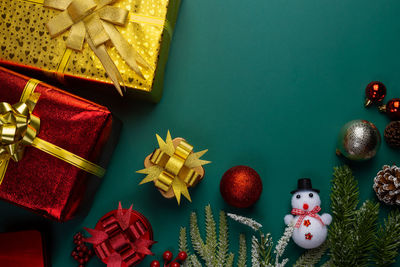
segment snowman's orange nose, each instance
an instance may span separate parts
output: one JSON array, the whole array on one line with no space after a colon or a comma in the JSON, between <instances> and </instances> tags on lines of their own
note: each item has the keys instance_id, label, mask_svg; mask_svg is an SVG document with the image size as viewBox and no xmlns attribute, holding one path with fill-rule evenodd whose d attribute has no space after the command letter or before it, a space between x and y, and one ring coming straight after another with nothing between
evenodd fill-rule
<instances>
[{"instance_id":1,"label":"snowman's orange nose","mask_svg":"<svg viewBox=\"0 0 400 267\"><path fill-rule=\"evenodd\" d=\"M305 203L303 205L303 209L306 210L309 208L309 205Z\"/></svg>"}]
</instances>

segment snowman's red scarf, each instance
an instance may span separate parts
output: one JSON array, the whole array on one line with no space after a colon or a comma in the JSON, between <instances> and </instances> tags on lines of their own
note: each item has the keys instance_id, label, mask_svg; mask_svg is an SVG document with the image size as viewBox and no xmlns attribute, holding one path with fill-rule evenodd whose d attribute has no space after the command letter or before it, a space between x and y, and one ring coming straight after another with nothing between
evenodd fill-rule
<instances>
[{"instance_id":1,"label":"snowman's red scarf","mask_svg":"<svg viewBox=\"0 0 400 267\"><path fill-rule=\"evenodd\" d=\"M322 220L318 214L317 213L322 210L321 209L319 206L315 206L313 210L309 211L307 211L300 209L293 208L291 212L294 215L298 215L300 216L296 223L295 228L299 228L305 217L308 216L318 219L321 223L323 226L324 224Z\"/></svg>"}]
</instances>

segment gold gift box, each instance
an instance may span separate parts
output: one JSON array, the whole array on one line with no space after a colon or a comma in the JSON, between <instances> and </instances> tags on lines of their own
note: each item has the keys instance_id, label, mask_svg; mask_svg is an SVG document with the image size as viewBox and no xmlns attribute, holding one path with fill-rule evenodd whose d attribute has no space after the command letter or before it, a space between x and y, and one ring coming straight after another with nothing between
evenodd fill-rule
<instances>
[{"instance_id":1,"label":"gold gift box","mask_svg":"<svg viewBox=\"0 0 400 267\"><path fill-rule=\"evenodd\" d=\"M66 43L70 31L65 32L59 36L51 38L48 32L46 25L51 19L58 15L60 11L42 6L44 0L0 0L0 63L4 66L35 70L39 70L49 76L56 78L62 82L67 82L81 79L100 84L109 84L112 91L112 83L100 61L85 41L83 51L77 51L67 48ZM140 95L157 102L161 97L165 65L167 60L169 47L179 8L180 0L118 0L113 6L124 8L129 11L128 22L125 26L115 26L121 34L146 61L152 68L140 68L144 79L132 70L125 62L111 44L106 44L108 53L119 71L129 94Z\"/></svg>"}]
</instances>

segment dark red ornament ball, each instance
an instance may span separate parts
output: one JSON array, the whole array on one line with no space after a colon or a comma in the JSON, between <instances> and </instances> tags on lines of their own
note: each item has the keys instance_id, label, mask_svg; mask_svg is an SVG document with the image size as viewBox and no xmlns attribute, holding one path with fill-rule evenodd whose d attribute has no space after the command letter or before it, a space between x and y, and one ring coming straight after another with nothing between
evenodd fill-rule
<instances>
[{"instance_id":1,"label":"dark red ornament ball","mask_svg":"<svg viewBox=\"0 0 400 267\"><path fill-rule=\"evenodd\" d=\"M366 101L365 106L368 106L374 103L377 103L383 100L386 95L386 86L382 83L378 81L374 81L370 83L369 83L366 88L365 90L366 96Z\"/></svg>"},{"instance_id":2,"label":"dark red ornament ball","mask_svg":"<svg viewBox=\"0 0 400 267\"><path fill-rule=\"evenodd\" d=\"M246 208L251 206L257 202L262 192L262 182L260 177L258 173L253 169L247 166L240 165L231 168L225 172L221 180L220 185L220 191L222 196L227 203L232 206L239 208Z\"/></svg>"},{"instance_id":3,"label":"dark red ornament ball","mask_svg":"<svg viewBox=\"0 0 400 267\"><path fill-rule=\"evenodd\" d=\"M389 116L391 120L400 120L400 98L396 98L389 100L387 104L386 105L386 112L388 116Z\"/></svg>"}]
</instances>

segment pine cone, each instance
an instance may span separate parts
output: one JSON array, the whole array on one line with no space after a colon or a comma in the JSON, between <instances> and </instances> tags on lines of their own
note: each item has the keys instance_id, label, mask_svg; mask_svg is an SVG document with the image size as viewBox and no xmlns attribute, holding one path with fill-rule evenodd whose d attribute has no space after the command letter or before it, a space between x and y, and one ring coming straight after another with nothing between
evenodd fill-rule
<instances>
[{"instance_id":1,"label":"pine cone","mask_svg":"<svg viewBox=\"0 0 400 267\"><path fill-rule=\"evenodd\" d=\"M392 205L397 204L395 205L400 205L400 168L395 165L392 166L384 165L382 169L378 172L376 177L374 179L374 183L373 188L379 200L387 204Z\"/></svg>"},{"instance_id":2,"label":"pine cone","mask_svg":"<svg viewBox=\"0 0 400 267\"><path fill-rule=\"evenodd\" d=\"M384 132L384 137L387 144L391 147L396 148L400 148L400 121L393 121L387 125Z\"/></svg>"}]
</instances>

